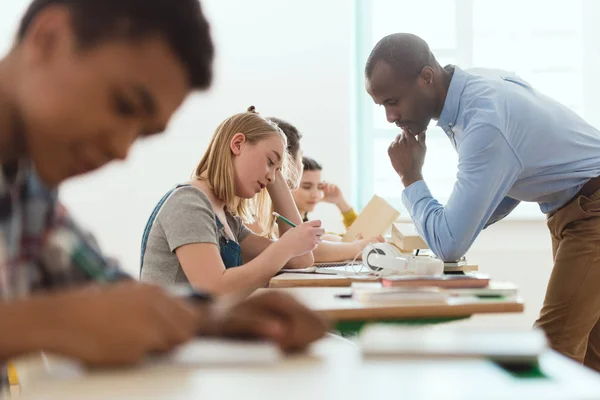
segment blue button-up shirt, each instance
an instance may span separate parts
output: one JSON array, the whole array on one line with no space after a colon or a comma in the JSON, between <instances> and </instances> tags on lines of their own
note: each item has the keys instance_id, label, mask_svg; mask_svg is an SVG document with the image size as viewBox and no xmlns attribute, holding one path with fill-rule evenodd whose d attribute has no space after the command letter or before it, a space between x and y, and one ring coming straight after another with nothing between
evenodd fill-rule
<instances>
[{"instance_id":1,"label":"blue button-up shirt","mask_svg":"<svg viewBox=\"0 0 600 400\"><path fill-rule=\"evenodd\" d=\"M480 69L464 71L456 66L438 124L446 133L458 153L458 169L457 180L447 204L443 206L433 198L425 181L419 181L406 188L403 193L403 202L422 236L436 255L445 260L455 260L464 255L482 229L506 216L522 201L537 202L543 213L549 213L561 207L574 197L588 179L600 176L600 132L568 108L539 92L517 76L504 71Z\"/></svg>"}]
</instances>

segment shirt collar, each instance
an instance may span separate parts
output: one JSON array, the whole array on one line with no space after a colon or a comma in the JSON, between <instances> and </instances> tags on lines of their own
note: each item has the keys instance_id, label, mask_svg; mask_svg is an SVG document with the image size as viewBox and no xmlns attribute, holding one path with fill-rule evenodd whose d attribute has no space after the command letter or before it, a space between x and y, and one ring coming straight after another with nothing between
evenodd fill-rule
<instances>
[{"instance_id":1,"label":"shirt collar","mask_svg":"<svg viewBox=\"0 0 600 400\"><path fill-rule=\"evenodd\" d=\"M449 87L441 114L437 124L440 127L445 130L454 126L458 116L460 101L461 97L466 85L468 77L468 73L456 66L454 66L454 72Z\"/></svg>"}]
</instances>

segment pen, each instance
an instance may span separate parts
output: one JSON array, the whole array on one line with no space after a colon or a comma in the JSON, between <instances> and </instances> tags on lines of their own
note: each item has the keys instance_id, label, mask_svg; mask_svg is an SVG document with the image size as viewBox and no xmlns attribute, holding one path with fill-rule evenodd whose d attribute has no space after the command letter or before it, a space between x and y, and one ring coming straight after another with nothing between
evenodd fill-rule
<instances>
[{"instance_id":1,"label":"pen","mask_svg":"<svg viewBox=\"0 0 600 400\"><path fill-rule=\"evenodd\" d=\"M273 212L273 215L292 227L296 227L296 224L295 224L286 218L276 212Z\"/></svg>"}]
</instances>

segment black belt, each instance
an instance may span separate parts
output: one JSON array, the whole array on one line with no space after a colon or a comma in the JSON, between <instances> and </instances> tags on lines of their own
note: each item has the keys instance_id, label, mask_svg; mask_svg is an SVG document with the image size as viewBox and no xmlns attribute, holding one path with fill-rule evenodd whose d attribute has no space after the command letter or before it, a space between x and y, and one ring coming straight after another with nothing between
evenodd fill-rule
<instances>
[{"instance_id":1,"label":"black belt","mask_svg":"<svg viewBox=\"0 0 600 400\"><path fill-rule=\"evenodd\" d=\"M586 182L575 197L577 197L581 195L588 197L592 196L594 194L600 190L600 176L597 177L593 178L592 178Z\"/></svg>"}]
</instances>

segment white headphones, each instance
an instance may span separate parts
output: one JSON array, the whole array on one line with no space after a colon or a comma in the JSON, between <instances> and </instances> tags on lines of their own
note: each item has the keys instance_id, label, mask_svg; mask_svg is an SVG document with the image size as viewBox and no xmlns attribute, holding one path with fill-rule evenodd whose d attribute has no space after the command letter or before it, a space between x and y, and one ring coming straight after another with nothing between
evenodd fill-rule
<instances>
[{"instance_id":1,"label":"white headphones","mask_svg":"<svg viewBox=\"0 0 600 400\"><path fill-rule=\"evenodd\" d=\"M402 253L396 246L388 243L371 243L363 251L362 257L364 266L375 272L383 276L388 275L442 275L444 270L444 264L442 260L427 256L415 256L411 254Z\"/></svg>"}]
</instances>

